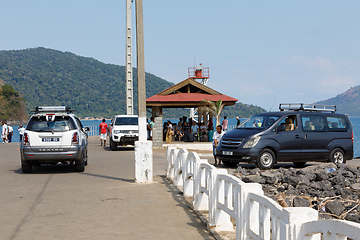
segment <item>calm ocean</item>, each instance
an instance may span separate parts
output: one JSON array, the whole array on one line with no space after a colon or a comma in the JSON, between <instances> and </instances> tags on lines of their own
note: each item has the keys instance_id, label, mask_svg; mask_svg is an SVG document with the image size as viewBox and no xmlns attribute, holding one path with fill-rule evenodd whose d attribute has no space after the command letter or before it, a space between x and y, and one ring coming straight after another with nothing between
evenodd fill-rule
<instances>
[{"instance_id":1,"label":"calm ocean","mask_svg":"<svg viewBox=\"0 0 360 240\"><path fill-rule=\"evenodd\" d=\"M360 155L360 117L353 117L349 118L351 119L353 125L354 135L354 157L359 157ZM101 122L101 120L82 120L83 126L98 126ZM13 142L19 142L19 134L17 130L19 126L12 126L14 130ZM228 118L229 122L229 125L236 125L236 119L234 118ZM169 120L173 122L176 123L179 121L174 119ZM110 121L106 121L106 123L110 124ZM165 122L169 119L164 119ZM241 119L242 122L245 119ZM215 118L213 122L217 121L215 120Z\"/></svg>"}]
</instances>

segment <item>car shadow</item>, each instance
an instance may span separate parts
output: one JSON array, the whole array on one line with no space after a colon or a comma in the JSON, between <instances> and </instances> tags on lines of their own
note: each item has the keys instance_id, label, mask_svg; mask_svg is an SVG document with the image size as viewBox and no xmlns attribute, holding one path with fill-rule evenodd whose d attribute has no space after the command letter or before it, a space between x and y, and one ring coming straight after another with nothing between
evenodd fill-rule
<instances>
[{"instance_id":1,"label":"car shadow","mask_svg":"<svg viewBox=\"0 0 360 240\"><path fill-rule=\"evenodd\" d=\"M73 164L65 164L59 163L55 165L47 164L42 164L41 166L37 167L32 166L32 173L30 174L59 174L75 172L75 165ZM20 168L16 170L10 170L18 174L24 174L21 168Z\"/></svg>"},{"instance_id":2,"label":"car shadow","mask_svg":"<svg viewBox=\"0 0 360 240\"><path fill-rule=\"evenodd\" d=\"M133 146L118 146L116 150L114 150L115 151L134 151L135 149L135 147ZM113 151L113 150L111 150L111 148L107 146L105 146L104 149L105 151Z\"/></svg>"}]
</instances>

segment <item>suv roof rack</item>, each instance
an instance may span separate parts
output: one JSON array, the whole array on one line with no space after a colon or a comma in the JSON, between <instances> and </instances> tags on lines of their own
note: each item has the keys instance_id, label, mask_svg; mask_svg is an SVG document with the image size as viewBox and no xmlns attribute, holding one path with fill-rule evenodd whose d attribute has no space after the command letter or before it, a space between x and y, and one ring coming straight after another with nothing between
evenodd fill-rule
<instances>
[{"instance_id":1,"label":"suv roof rack","mask_svg":"<svg viewBox=\"0 0 360 240\"><path fill-rule=\"evenodd\" d=\"M72 111L70 107L64 106L40 106L36 107L34 112L36 113L45 112L63 112L72 113Z\"/></svg>"},{"instance_id":2,"label":"suv roof rack","mask_svg":"<svg viewBox=\"0 0 360 240\"><path fill-rule=\"evenodd\" d=\"M335 113L336 111L336 106L334 105L327 105L313 104L295 103L281 103L283 104L279 104L279 110L282 111L288 110L299 111L306 111L325 112L330 112Z\"/></svg>"}]
</instances>

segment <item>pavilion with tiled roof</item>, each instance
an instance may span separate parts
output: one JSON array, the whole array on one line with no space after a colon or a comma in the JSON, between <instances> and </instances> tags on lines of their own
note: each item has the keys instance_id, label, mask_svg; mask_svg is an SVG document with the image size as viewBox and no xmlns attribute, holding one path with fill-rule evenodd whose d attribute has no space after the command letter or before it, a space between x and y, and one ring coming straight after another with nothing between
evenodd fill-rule
<instances>
[{"instance_id":1,"label":"pavilion with tiled roof","mask_svg":"<svg viewBox=\"0 0 360 240\"><path fill-rule=\"evenodd\" d=\"M152 115L155 119L155 124L153 138L153 147L162 147L162 123L162 108L198 108L202 100L206 100L217 101L221 100L225 106L234 105L238 100L223 94L215 90L208 87L192 78L189 78L177 84L176 84L153 96L147 98L146 103L146 108L152 108ZM207 119L206 114L199 109L198 114L199 118L198 121L204 120L205 124L207 124ZM211 119L214 116L210 115Z\"/></svg>"}]
</instances>

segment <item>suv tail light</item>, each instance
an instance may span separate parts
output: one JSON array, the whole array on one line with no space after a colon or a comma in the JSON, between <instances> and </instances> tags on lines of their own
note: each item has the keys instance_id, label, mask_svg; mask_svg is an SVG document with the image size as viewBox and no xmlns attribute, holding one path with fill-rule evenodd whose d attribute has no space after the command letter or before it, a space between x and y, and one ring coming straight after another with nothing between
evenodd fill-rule
<instances>
[{"instance_id":1,"label":"suv tail light","mask_svg":"<svg viewBox=\"0 0 360 240\"><path fill-rule=\"evenodd\" d=\"M24 145L28 145L29 143L29 137L27 133L24 133L23 139L23 143Z\"/></svg>"},{"instance_id":2,"label":"suv tail light","mask_svg":"<svg viewBox=\"0 0 360 240\"><path fill-rule=\"evenodd\" d=\"M352 132L352 137L351 135L352 143L354 143L354 139L353 130Z\"/></svg>"},{"instance_id":3,"label":"suv tail light","mask_svg":"<svg viewBox=\"0 0 360 240\"><path fill-rule=\"evenodd\" d=\"M74 144L78 145L79 143L79 137L78 132L75 132L72 137L72 144Z\"/></svg>"}]
</instances>

